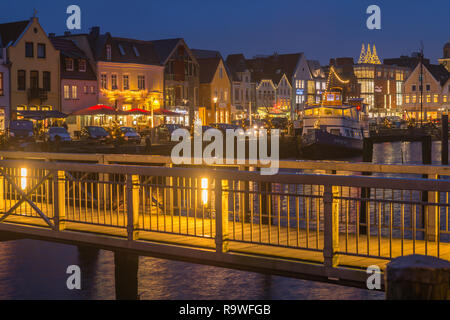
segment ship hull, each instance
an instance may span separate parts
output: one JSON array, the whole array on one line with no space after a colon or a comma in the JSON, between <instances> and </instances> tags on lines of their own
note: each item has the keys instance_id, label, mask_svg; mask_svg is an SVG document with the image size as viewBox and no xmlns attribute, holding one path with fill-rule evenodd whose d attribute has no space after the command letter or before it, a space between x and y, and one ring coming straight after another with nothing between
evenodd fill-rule
<instances>
[{"instance_id":1,"label":"ship hull","mask_svg":"<svg viewBox=\"0 0 450 320\"><path fill-rule=\"evenodd\" d=\"M303 158L312 159L337 159L355 156L362 154L363 148L363 140L349 137L334 135L322 130L314 130L303 135L301 141L301 153Z\"/></svg>"}]
</instances>

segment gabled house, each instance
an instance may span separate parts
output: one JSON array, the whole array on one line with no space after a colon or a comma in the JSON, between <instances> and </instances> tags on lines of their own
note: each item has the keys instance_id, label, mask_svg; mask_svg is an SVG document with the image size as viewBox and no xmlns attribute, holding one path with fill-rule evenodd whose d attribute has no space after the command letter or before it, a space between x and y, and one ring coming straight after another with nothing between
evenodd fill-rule
<instances>
[{"instance_id":1,"label":"gabled house","mask_svg":"<svg viewBox=\"0 0 450 320\"><path fill-rule=\"evenodd\" d=\"M173 111L185 113L189 114L189 124L192 124L194 120L198 115L199 91L200 79L199 65L195 56L182 38L176 38L174 39L168 39L151 41L159 60L159 64L164 67L164 108Z\"/></svg>"},{"instance_id":2,"label":"gabled house","mask_svg":"<svg viewBox=\"0 0 450 320\"><path fill-rule=\"evenodd\" d=\"M231 84L230 77L224 62L220 54L214 51L210 51L209 54L204 50L194 50L193 52L198 54L196 58L199 64L200 72L200 92L199 96L200 98L199 117L204 125L207 125L213 123L230 123L232 119L231 110Z\"/></svg>"},{"instance_id":3,"label":"gabled house","mask_svg":"<svg viewBox=\"0 0 450 320\"><path fill-rule=\"evenodd\" d=\"M448 101L447 86L450 78L450 74L446 68L442 65L426 64L421 65L420 62L414 69L404 83L404 106L403 104L404 111L407 117L418 121L421 119L427 120L440 118L443 111L443 105ZM423 89L421 86L421 72L423 72ZM422 111L421 108L421 100L422 102Z\"/></svg>"},{"instance_id":4,"label":"gabled house","mask_svg":"<svg viewBox=\"0 0 450 320\"><path fill-rule=\"evenodd\" d=\"M29 20L0 24L0 41L3 54L3 66L7 67L9 71L9 98L10 118L14 119L20 116L20 111L61 110L60 99L60 56L59 51L55 49L39 22L37 17L34 17Z\"/></svg>"},{"instance_id":5,"label":"gabled house","mask_svg":"<svg viewBox=\"0 0 450 320\"><path fill-rule=\"evenodd\" d=\"M232 83L231 94L232 114L235 115L234 119L237 119L247 117L249 112L253 113L256 112L256 86L246 60L243 54L230 54L226 60L226 65L229 71Z\"/></svg>"}]
</instances>

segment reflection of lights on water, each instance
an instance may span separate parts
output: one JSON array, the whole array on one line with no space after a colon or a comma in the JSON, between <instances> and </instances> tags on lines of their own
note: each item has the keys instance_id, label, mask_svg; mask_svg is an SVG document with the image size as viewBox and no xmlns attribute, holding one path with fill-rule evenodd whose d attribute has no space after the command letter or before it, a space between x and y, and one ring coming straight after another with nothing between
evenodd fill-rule
<instances>
[{"instance_id":1,"label":"reflection of lights on water","mask_svg":"<svg viewBox=\"0 0 450 320\"><path fill-rule=\"evenodd\" d=\"M20 175L21 179L20 177L21 188L22 190L26 189L27 185L27 169L25 168L21 168L20 171Z\"/></svg>"},{"instance_id":2,"label":"reflection of lights on water","mask_svg":"<svg viewBox=\"0 0 450 320\"><path fill-rule=\"evenodd\" d=\"M203 205L206 205L208 202L208 180L207 178L203 178L201 179L202 197L202 201Z\"/></svg>"}]
</instances>

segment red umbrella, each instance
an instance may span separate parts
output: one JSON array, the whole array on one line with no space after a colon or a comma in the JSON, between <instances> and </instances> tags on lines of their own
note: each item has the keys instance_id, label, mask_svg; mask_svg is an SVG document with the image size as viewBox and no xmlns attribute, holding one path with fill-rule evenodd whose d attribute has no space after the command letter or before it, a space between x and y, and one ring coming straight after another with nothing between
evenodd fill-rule
<instances>
[{"instance_id":1,"label":"red umbrella","mask_svg":"<svg viewBox=\"0 0 450 320\"><path fill-rule=\"evenodd\" d=\"M125 111L129 114L140 115L147 115L151 114L151 111L146 110L138 108L135 108L133 109Z\"/></svg>"},{"instance_id":2,"label":"red umbrella","mask_svg":"<svg viewBox=\"0 0 450 320\"><path fill-rule=\"evenodd\" d=\"M123 112L119 112L114 109L114 108L104 105L96 105L91 107L82 109L72 113L71 115L114 115L123 114Z\"/></svg>"}]
</instances>

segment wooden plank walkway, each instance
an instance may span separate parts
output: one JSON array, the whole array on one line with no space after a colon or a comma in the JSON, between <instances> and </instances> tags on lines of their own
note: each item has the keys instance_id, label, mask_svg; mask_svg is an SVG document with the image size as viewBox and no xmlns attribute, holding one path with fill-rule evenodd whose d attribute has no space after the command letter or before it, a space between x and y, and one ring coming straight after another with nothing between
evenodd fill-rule
<instances>
[{"instance_id":1,"label":"wooden plank walkway","mask_svg":"<svg viewBox=\"0 0 450 320\"><path fill-rule=\"evenodd\" d=\"M245 223L229 221L228 227L229 237L229 251L280 259L319 263L323 263L323 231L292 228ZM215 249L215 220L210 220L207 214L203 220L201 212L197 212L198 218L175 215L168 215L156 214L156 208L153 208L151 216L148 212L139 214L139 240L204 249ZM402 255L416 253L438 256L437 243L418 240L392 238L391 242L389 238L373 236L359 236L340 233L340 265L355 268L366 268L370 265L378 265L383 269L390 259ZM95 208L82 208L66 207L66 230L123 238L127 238L126 225L126 213L123 208L107 211ZM12 215L6 218L5 222L23 225L42 227L47 227L46 222L35 213L28 204L23 204L15 211L23 215ZM439 248L439 257L450 261L450 243L441 242ZM44 212L48 204L38 204L39 208Z\"/></svg>"}]
</instances>

